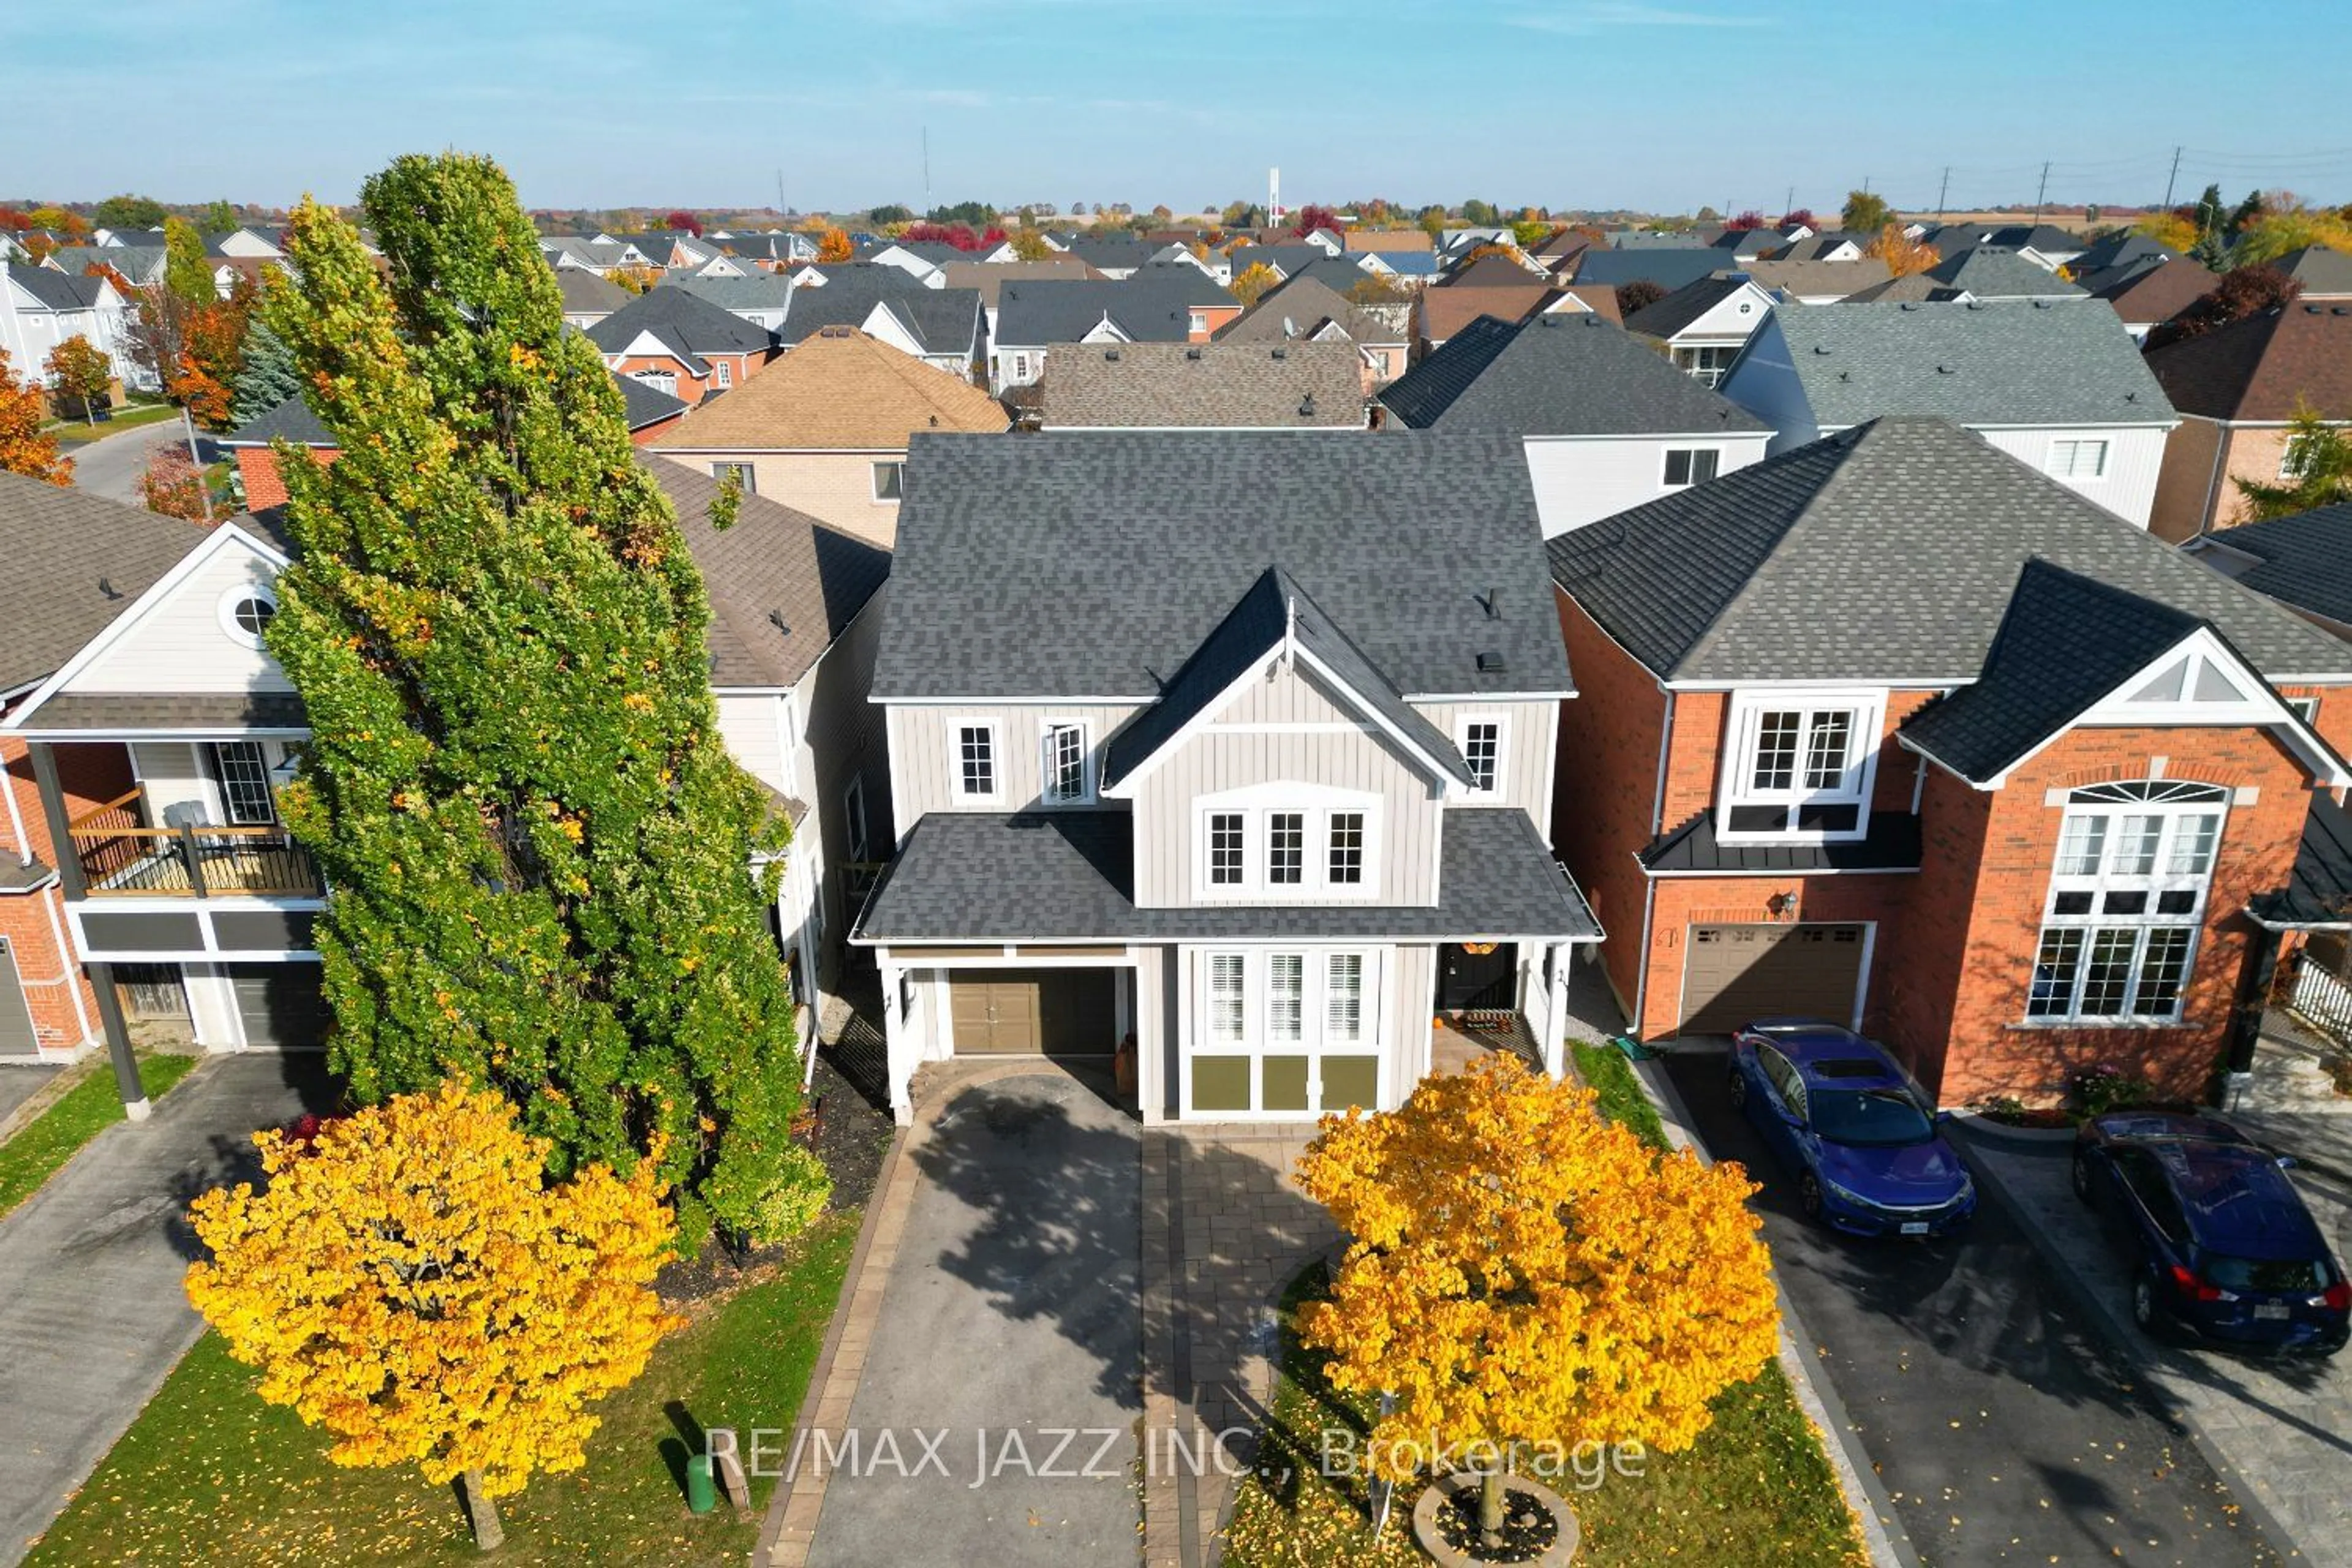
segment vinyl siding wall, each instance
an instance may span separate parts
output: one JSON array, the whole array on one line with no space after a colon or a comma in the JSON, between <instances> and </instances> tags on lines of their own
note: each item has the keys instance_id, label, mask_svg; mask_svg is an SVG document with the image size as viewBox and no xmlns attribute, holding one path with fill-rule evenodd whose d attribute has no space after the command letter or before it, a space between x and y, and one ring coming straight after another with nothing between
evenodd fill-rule
<instances>
[{"instance_id":1,"label":"vinyl siding wall","mask_svg":"<svg viewBox=\"0 0 2352 1568\"><path fill-rule=\"evenodd\" d=\"M290 691L292 687L274 659L264 650L237 642L222 625L219 606L233 591L268 586L275 575L264 561L242 549L228 549L205 564L110 650L75 677L68 689L83 692L152 693L161 680L173 690L194 692Z\"/></svg>"},{"instance_id":2,"label":"vinyl siding wall","mask_svg":"<svg viewBox=\"0 0 2352 1568\"><path fill-rule=\"evenodd\" d=\"M890 791L900 837L929 811L1011 812L1040 805L1043 726L1047 720L1086 722L1098 779L1105 740L1138 710L1132 707L1045 703L952 707L890 705L887 710ZM958 727L973 721L995 724L999 794L984 801L958 795L950 770L951 737Z\"/></svg>"},{"instance_id":3,"label":"vinyl siding wall","mask_svg":"<svg viewBox=\"0 0 2352 1568\"><path fill-rule=\"evenodd\" d=\"M659 455L707 477L721 463L748 463L752 467L754 491L886 549L893 547L899 507L897 501L877 501L874 495L874 463L905 460L905 448L847 452L709 450L662 449Z\"/></svg>"},{"instance_id":4,"label":"vinyl siding wall","mask_svg":"<svg viewBox=\"0 0 2352 1568\"><path fill-rule=\"evenodd\" d=\"M1524 446L1544 536L1551 538L1669 493L1664 479L1665 454L1669 448L1713 447L1719 452L1718 473L1727 473L1763 460L1769 437L1760 434L1679 437L1644 436L1621 438L1528 437Z\"/></svg>"},{"instance_id":5,"label":"vinyl siding wall","mask_svg":"<svg viewBox=\"0 0 2352 1568\"><path fill-rule=\"evenodd\" d=\"M1979 432L1990 445L2015 457L2038 472L2048 473L2052 442L2061 439L2106 440L2108 447L2105 473L2097 479L2060 479L2084 497L2143 528L2149 526L2167 445L2167 430L2154 427L2060 426L1983 430Z\"/></svg>"},{"instance_id":6,"label":"vinyl siding wall","mask_svg":"<svg viewBox=\"0 0 2352 1568\"><path fill-rule=\"evenodd\" d=\"M1417 704L1417 710L1450 739L1459 743L1459 722L1466 718L1500 717L1504 725L1500 787L1496 795L1471 797L1465 804L1481 807L1507 805L1525 810L1542 836L1548 837L1551 816L1552 781L1560 705L1557 700L1534 702L1487 701Z\"/></svg>"}]
</instances>

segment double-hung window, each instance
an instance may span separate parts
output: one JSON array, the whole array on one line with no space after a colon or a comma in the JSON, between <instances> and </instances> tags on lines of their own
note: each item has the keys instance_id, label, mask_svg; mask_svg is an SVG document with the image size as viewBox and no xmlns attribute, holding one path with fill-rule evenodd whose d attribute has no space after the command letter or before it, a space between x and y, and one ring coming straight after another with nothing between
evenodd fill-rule
<instances>
[{"instance_id":1,"label":"double-hung window","mask_svg":"<svg viewBox=\"0 0 2352 1568\"><path fill-rule=\"evenodd\" d=\"M233 826L267 826L277 820L266 759L259 743L252 742L226 742L215 743L212 749L216 776L227 823Z\"/></svg>"},{"instance_id":2,"label":"double-hung window","mask_svg":"<svg viewBox=\"0 0 2352 1568\"><path fill-rule=\"evenodd\" d=\"M1094 795L1091 760L1085 726L1077 721L1047 721L1041 741L1041 798L1046 805L1076 805L1091 801Z\"/></svg>"},{"instance_id":3,"label":"double-hung window","mask_svg":"<svg viewBox=\"0 0 2352 1568\"><path fill-rule=\"evenodd\" d=\"M712 476L723 483L731 479L736 481L742 494L748 495L756 493L756 468L751 462L720 462L712 464Z\"/></svg>"},{"instance_id":4,"label":"double-hung window","mask_svg":"<svg viewBox=\"0 0 2352 1568\"><path fill-rule=\"evenodd\" d=\"M1195 895L1219 900L1241 899L1275 902L1360 898L1374 892L1378 879L1372 872L1377 808L1370 798L1309 786L1267 785L1207 797L1197 802Z\"/></svg>"},{"instance_id":5,"label":"double-hung window","mask_svg":"<svg viewBox=\"0 0 2352 1568\"><path fill-rule=\"evenodd\" d=\"M1499 792L1504 744L1504 722L1497 717L1483 716L1463 719L1457 726L1456 743L1471 774L1473 790L1479 795L1491 795Z\"/></svg>"},{"instance_id":6,"label":"double-hung window","mask_svg":"<svg viewBox=\"0 0 2352 1568\"><path fill-rule=\"evenodd\" d=\"M902 500L905 465L902 460L885 460L872 463L873 498L877 502L895 503Z\"/></svg>"},{"instance_id":7,"label":"double-hung window","mask_svg":"<svg viewBox=\"0 0 2352 1568\"><path fill-rule=\"evenodd\" d=\"M1245 884L1247 867L1245 844L1247 815L1240 812L1215 812L1209 815L1207 825L1207 880L1213 889L1239 889Z\"/></svg>"},{"instance_id":8,"label":"double-hung window","mask_svg":"<svg viewBox=\"0 0 2352 1568\"><path fill-rule=\"evenodd\" d=\"M2065 808L2029 986L2026 1017L2039 1023L2172 1022L2179 1019L2230 796L2224 787L2193 782L2152 780L2087 786L2072 791Z\"/></svg>"},{"instance_id":9,"label":"double-hung window","mask_svg":"<svg viewBox=\"0 0 2352 1568\"><path fill-rule=\"evenodd\" d=\"M1738 698L1733 704L1724 780L1724 805L1717 833L1727 841L1787 836L1826 840L1861 837L1865 829L1881 700L1876 694L1837 693L1820 696L1770 694Z\"/></svg>"},{"instance_id":10,"label":"double-hung window","mask_svg":"<svg viewBox=\"0 0 2352 1568\"><path fill-rule=\"evenodd\" d=\"M971 800L992 800L1000 794L995 725L991 722L967 722L953 726L950 763L957 796Z\"/></svg>"},{"instance_id":11,"label":"double-hung window","mask_svg":"<svg viewBox=\"0 0 2352 1568\"><path fill-rule=\"evenodd\" d=\"M1270 887L1300 887L1305 881L1305 862L1306 813L1295 811L1272 811L1265 815L1267 850L1266 880Z\"/></svg>"}]
</instances>

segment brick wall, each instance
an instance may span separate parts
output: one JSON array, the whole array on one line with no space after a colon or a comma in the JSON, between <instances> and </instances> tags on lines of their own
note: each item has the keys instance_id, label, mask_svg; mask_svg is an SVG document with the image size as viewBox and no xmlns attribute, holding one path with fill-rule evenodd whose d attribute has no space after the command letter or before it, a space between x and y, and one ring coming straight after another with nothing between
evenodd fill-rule
<instances>
[{"instance_id":1,"label":"brick wall","mask_svg":"<svg viewBox=\"0 0 2352 1568\"><path fill-rule=\"evenodd\" d=\"M1631 1012L1638 977L1646 880L1633 856L1651 839L1658 748L1667 704L1654 677L1609 637L1571 598L1554 590L1578 697L1561 704L1553 816L1553 844L1609 935L1600 950L1603 967L1622 1007Z\"/></svg>"}]
</instances>

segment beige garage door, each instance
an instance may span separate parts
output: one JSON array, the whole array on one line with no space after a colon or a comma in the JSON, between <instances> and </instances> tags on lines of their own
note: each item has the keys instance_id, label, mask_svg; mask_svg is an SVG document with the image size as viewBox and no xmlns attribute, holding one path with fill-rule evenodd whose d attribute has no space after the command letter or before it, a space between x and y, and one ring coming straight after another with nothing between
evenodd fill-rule
<instances>
[{"instance_id":1,"label":"beige garage door","mask_svg":"<svg viewBox=\"0 0 2352 1568\"><path fill-rule=\"evenodd\" d=\"M1045 1054L1056 1056L1109 1055L1117 1044L1115 972L1108 969L959 971L950 978L954 1048L958 1055Z\"/></svg>"},{"instance_id":2,"label":"beige garage door","mask_svg":"<svg viewBox=\"0 0 2352 1568\"><path fill-rule=\"evenodd\" d=\"M1860 924L1692 926L1685 969L1682 1030L1690 1033L1727 1033L1762 1016L1798 1016L1843 1024L1851 1022L1863 970L1864 926Z\"/></svg>"}]
</instances>

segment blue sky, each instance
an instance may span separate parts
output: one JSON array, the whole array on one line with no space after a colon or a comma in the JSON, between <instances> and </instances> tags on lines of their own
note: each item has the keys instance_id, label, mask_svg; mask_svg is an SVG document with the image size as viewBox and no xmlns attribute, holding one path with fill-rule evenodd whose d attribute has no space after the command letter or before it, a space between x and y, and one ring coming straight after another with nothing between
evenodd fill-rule
<instances>
[{"instance_id":1,"label":"blue sky","mask_svg":"<svg viewBox=\"0 0 2352 1568\"><path fill-rule=\"evenodd\" d=\"M1268 164L1281 164L1287 202L1357 197L1680 209L1835 204L1864 179L1899 205L1933 206L1947 163L1954 208L2033 197L2041 161L2053 159L2052 200L2120 203L2160 198L2174 144L2186 144L2177 200L2214 178L2232 195L2273 184L2337 201L2352 198L2352 68L2341 46L2342 0L2272 0L2229 24L2208 0L1975 0L1932 5L1889 0L109 0L0 6L0 54L20 89L18 111L0 118L0 196L88 198L131 189L170 200L346 198L394 153L455 146L498 156L534 205L759 205L777 193L803 208L923 201L926 126L933 199L1197 205L1263 195Z\"/></svg>"}]
</instances>

